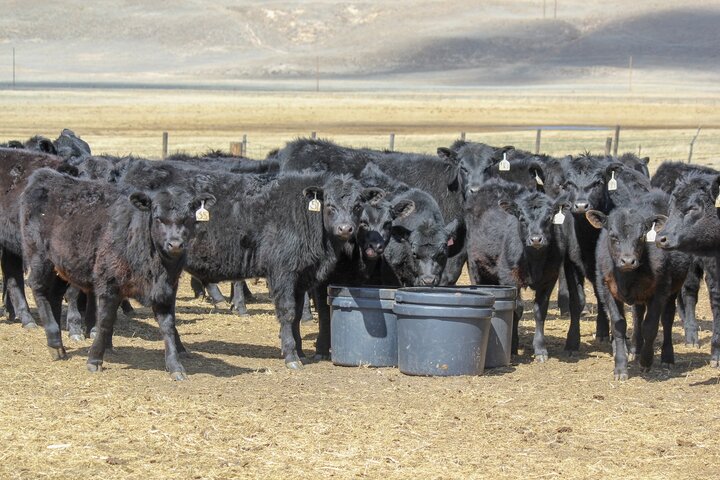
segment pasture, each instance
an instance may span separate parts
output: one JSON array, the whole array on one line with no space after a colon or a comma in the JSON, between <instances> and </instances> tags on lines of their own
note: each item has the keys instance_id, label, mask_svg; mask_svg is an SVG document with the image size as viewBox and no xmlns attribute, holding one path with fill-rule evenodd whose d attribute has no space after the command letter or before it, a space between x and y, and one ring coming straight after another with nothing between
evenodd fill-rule
<instances>
[{"instance_id":1,"label":"pasture","mask_svg":"<svg viewBox=\"0 0 720 480\"><path fill-rule=\"evenodd\" d=\"M163 369L163 344L151 310L139 307L131 318L120 317L114 343L117 351L106 356L104 373L91 376L84 367L90 342L66 343L70 359L51 363L42 329L25 331L17 324L0 321L0 478L282 478L292 477L375 478L697 478L714 476L720 463L720 442L714 427L720 418L720 375L708 365L711 314L703 288L698 310L701 349L685 348L681 325L674 325L676 364L670 371L657 367L645 375L633 364L628 382L613 382L610 344L597 344L593 338L595 323L588 318L581 322L581 347L578 356L567 357L562 350L569 321L552 304L546 328L550 361L544 364L533 363L531 342L534 325L526 312L520 327L521 352L512 366L477 377L429 378L406 376L393 369L335 367L329 362L312 363L301 372L288 371L279 356L278 325L264 282L250 286L260 301L250 305L250 316L240 317L192 297L188 276L182 276L177 306L178 330L193 357L184 361L190 381L173 383ZM396 150L431 152L454 141L461 130L471 139L532 149L535 132L497 130L506 125L629 125L621 134L620 150L638 151L652 157L651 170L662 160L687 158L687 146L699 123L705 125L695 149L695 161L720 168L720 121L716 98L689 96L663 100L663 95L611 96L494 93L490 94L376 93L352 94L108 91L0 91L0 141L40 134L54 137L63 128L72 128L98 153L127 153L159 157L162 131L170 131L170 149L196 153L226 146L247 132L250 156L259 158L288 140L312 131L352 146L385 147L388 133L396 132ZM608 131L550 132L544 132L542 151L555 155L602 149ZM305 351L311 354L318 324L302 324ZM590 288L586 288L590 305L596 306Z\"/></svg>"}]
</instances>

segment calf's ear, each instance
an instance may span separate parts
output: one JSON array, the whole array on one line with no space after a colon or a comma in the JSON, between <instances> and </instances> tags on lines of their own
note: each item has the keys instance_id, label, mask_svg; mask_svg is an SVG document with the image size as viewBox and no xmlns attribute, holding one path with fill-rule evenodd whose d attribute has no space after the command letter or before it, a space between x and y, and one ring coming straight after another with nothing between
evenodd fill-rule
<instances>
[{"instance_id":1,"label":"calf's ear","mask_svg":"<svg viewBox=\"0 0 720 480\"><path fill-rule=\"evenodd\" d=\"M446 180L448 187L452 189L457 185L458 179L459 164L460 162L456 152L448 148L442 147L438 147L437 152L438 156L444 163L445 168Z\"/></svg>"},{"instance_id":2,"label":"calf's ear","mask_svg":"<svg viewBox=\"0 0 720 480\"><path fill-rule=\"evenodd\" d=\"M303 195L306 199L310 200L314 199L323 200L323 191L322 187L312 186L308 186L303 191Z\"/></svg>"},{"instance_id":3,"label":"calf's ear","mask_svg":"<svg viewBox=\"0 0 720 480\"><path fill-rule=\"evenodd\" d=\"M446 231L448 234L449 238L455 239L457 235L457 231L459 226L459 221L456 219L454 219L444 227Z\"/></svg>"},{"instance_id":4,"label":"calf's ear","mask_svg":"<svg viewBox=\"0 0 720 480\"><path fill-rule=\"evenodd\" d=\"M646 229L649 230L655 224L654 231L659 232L664 226L668 219L668 217L659 213L658 215L654 215L645 220Z\"/></svg>"},{"instance_id":5,"label":"calf's ear","mask_svg":"<svg viewBox=\"0 0 720 480\"><path fill-rule=\"evenodd\" d=\"M646 165L648 165L651 158L646 156L639 159L640 161Z\"/></svg>"},{"instance_id":6,"label":"calf's ear","mask_svg":"<svg viewBox=\"0 0 720 480\"><path fill-rule=\"evenodd\" d=\"M195 197L191 203L191 209L194 211L198 209L204 205L205 208L208 208L212 206L216 203L216 197L209 193L201 193Z\"/></svg>"},{"instance_id":7,"label":"calf's ear","mask_svg":"<svg viewBox=\"0 0 720 480\"><path fill-rule=\"evenodd\" d=\"M391 209L391 215L394 220L404 218L411 214L415 209L415 204L413 200L403 199L405 200L400 200L393 205Z\"/></svg>"},{"instance_id":8,"label":"calf's ear","mask_svg":"<svg viewBox=\"0 0 720 480\"><path fill-rule=\"evenodd\" d=\"M456 166L459 162L457 155L457 152L445 147L437 147L437 153L438 157L446 163L453 165L451 166Z\"/></svg>"},{"instance_id":9,"label":"calf's ear","mask_svg":"<svg viewBox=\"0 0 720 480\"><path fill-rule=\"evenodd\" d=\"M590 210L585 213L586 218L591 225L597 229L602 229L606 224L607 220L607 216L603 213L599 211L595 210Z\"/></svg>"},{"instance_id":10,"label":"calf's ear","mask_svg":"<svg viewBox=\"0 0 720 480\"><path fill-rule=\"evenodd\" d=\"M516 203L511 201L500 200L498 203L498 206L507 213L511 215L516 216L518 215L518 211Z\"/></svg>"},{"instance_id":11,"label":"calf's ear","mask_svg":"<svg viewBox=\"0 0 720 480\"><path fill-rule=\"evenodd\" d=\"M149 211L152 205L152 201L150 197L146 194L142 192L135 192L130 195L129 199L136 208L142 211Z\"/></svg>"},{"instance_id":12,"label":"calf's ear","mask_svg":"<svg viewBox=\"0 0 720 480\"><path fill-rule=\"evenodd\" d=\"M625 165L623 163L619 162L611 162L605 169L604 176L606 180L612 177L612 172L614 172L617 174L623 169Z\"/></svg>"},{"instance_id":13,"label":"calf's ear","mask_svg":"<svg viewBox=\"0 0 720 480\"><path fill-rule=\"evenodd\" d=\"M363 189L359 197L363 202L368 203L374 206L378 204L385 196L386 192L382 189L377 187L370 187Z\"/></svg>"}]
</instances>

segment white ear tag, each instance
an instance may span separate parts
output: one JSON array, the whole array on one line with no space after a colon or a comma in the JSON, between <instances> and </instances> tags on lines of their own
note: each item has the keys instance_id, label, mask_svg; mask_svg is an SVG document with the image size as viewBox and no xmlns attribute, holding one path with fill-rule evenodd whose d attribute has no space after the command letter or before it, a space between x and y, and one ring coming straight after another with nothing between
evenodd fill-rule
<instances>
[{"instance_id":1,"label":"white ear tag","mask_svg":"<svg viewBox=\"0 0 720 480\"><path fill-rule=\"evenodd\" d=\"M564 224L565 216L562 212L562 207L563 206L559 207L559 211L553 217L553 224L558 225Z\"/></svg>"},{"instance_id":2,"label":"white ear tag","mask_svg":"<svg viewBox=\"0 0 720 480\"><path fill-rule=\"evenodd\" d=\"M536 171L535 174L535 180L537 185L539 186L543 186L544 184L544 183Z\"/></svg>"},{"instance_id":3,"label":"white ear tag","mask_svg":"<svg viewBox=\"0 0 720 480\"><path fill-rule=\"evenodd\" d=\"M716 209L717 208L720 208L720 193L716 199L715 204Z\"/></svg>"},{"instance_id":4,"label":"white ear tag","mask_svg":"<svg viewBox=\"0 0 720 480\"><path fill-rule=\"evenodd\" d=\"M646 236L646 242L650 243L654 243L656 238L656 234L655 227L656 223L654 221L651 228L647 233Z\"/></svg>"},{"instance_id":5,"label":"white ear tag","mask_svg":"<svg viewBox=\"0 0 720 480\"><path fill-rule=\"evenodd\" d=\"M503 153L503 159L499 164L499 170L502 171L510 171L510 163L507 159L507 157L506 153Z\"/></svg>"},{"instance_id":6,"label":"white ear tag","mask_svg":"<svg viewBox=\"0 0 720 480\"><path fill-rule=\"evenodd\" d=\"M611 173L611 178L608 182L608 189L609 191L613 191L617 190L617 181L615 178L615 173L613 170Z\"/></svg>"},{"instance_id":7,"label":"white ear tag","mask_svg":"<svg viewBox=\"0 0 720 480\"><path fill-rule=\"evenodd\" d=\"M204 208L204 201L202 201L201 204L200 208L195 212L196 221L199 222L206 222L210 220L210 216L209 211Z\"/></svg>"},{"instance_id":8,"label":"white ear tag","mask_svg":"<svg viewBox=\"0 0 720 480\"><path fill-rule=\"evenodd\" d=\"M310 201L308 206L308 210L314 212L320 212L321 210L321 203L317 198L317 193L315 193L315 198Z\"/></svg>"}]
</instances>

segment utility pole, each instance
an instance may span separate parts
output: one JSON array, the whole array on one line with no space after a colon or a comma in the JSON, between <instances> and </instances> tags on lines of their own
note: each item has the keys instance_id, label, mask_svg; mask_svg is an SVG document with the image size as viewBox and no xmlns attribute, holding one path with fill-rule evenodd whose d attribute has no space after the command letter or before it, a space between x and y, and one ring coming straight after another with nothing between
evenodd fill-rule
<instances>
[{"instance_id":1,"label":"utility pole","mask_svg":"<svg viewBox=\"0 0 720 480\"><path fill-rule=\"evenodd\" d=\"M631 93L633 89L632 85L633 69L633 59L632 55L630 56L629 57L629 90Z\"/></svg>"},{"instance_id":2,"label":"utility pole","mask_svg":"<svg viewBox=\"0 0 720 480\"><path fill-rule=\"evenodd\" d=\"M546 19L546 0L543 0L543 19Z\"/></svg>"},{"instance_id":3,"label":"utility pole","mask_svg":"<svg viewBox=\"0 0 720 480\"><path fill-rule=\"evenodd\" d=\"M557 0L554 0L554 17L553 17L556 21L557 17Z\"/></svg>"},{"instance_id":4,"label":"utility pole","mask_svg":"<svg viewBox=\"0 0 720 480\"><path fill-rule=\"evenodd\" d=\"M13 68L12 85L13 89L15 89L16 83L16 70L15 51L15 47L13 47L12 50L12 58Z\"/></svg>"}]
</instances>

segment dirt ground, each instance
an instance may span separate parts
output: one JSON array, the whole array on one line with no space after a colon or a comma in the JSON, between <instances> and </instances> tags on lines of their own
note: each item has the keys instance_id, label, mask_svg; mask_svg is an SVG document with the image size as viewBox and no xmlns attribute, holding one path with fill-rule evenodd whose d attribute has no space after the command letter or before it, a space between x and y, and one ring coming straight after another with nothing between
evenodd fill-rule
<instances>
[{"instance_id":1,"label":"dirt ground","mask_svg":"<svg viewBox=\"0 0 720 480\"><path fill-rule=\"evenodd\" d=\"M0 321L0 478L24 479L103 478L381 478L714 478L720 465L720 446L716 426L720 418L720 374L709 366L710 312L704 295L699 310L702 348L685 348L680 325L675 325L676 368L641 374L635 365L627 382L613 382L610 349L593 341L594 321L583 320L581 354L570 358L561 351L569 321L552 310L547 325L551 361L535 364L530 356L533 326L526 313L521 326L521 354L509 368L488 371L479 377L432 378L407 376L392 368L351 368L334 366L329 362L310 364L301 372L288 371L279 356L278 325L264 283L250 286L261 302L250 305L250 315L242 318L192 298L188 278L183 278L178 303L178 329L193 357L184 361L190 380L173 383L164 369L163 348L155 321L148 308L139 308L131 318L120 316L113 354L106 355L105 372L93 375L84 368L90 340L77 344L66 342L70 359L51 363L42 329L25 331L17 324ZM306 351L312 352L318 324L302 324Z\"/></svg>"}]
</instances>

